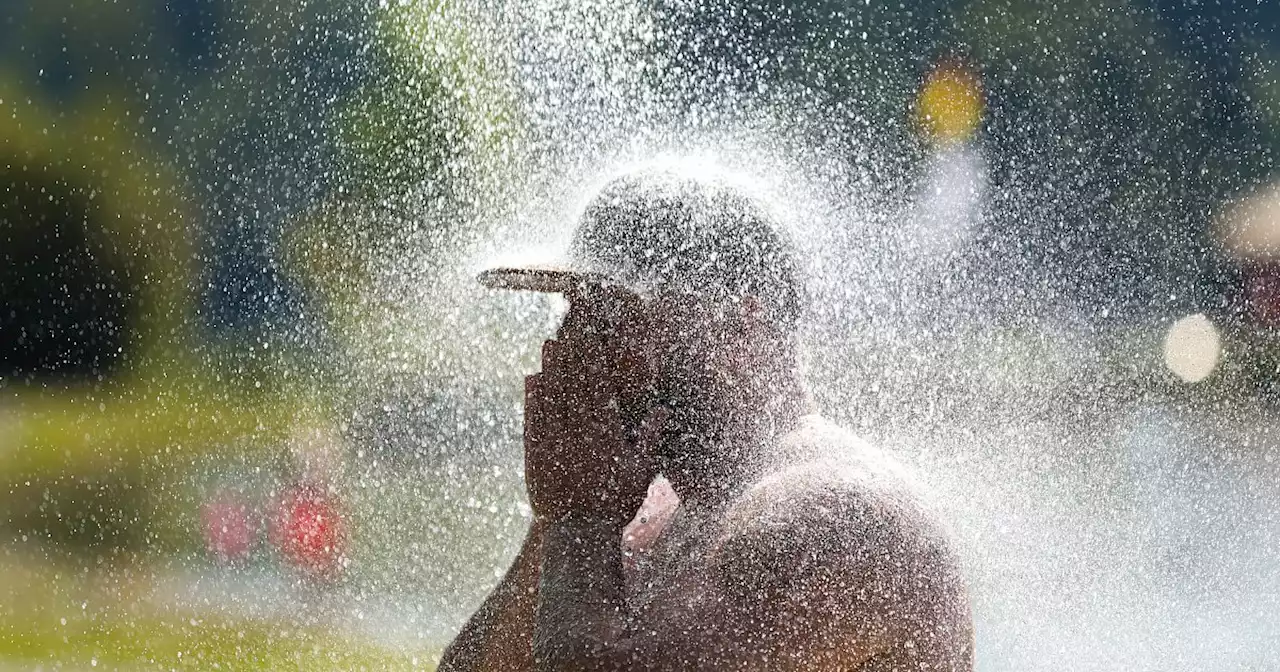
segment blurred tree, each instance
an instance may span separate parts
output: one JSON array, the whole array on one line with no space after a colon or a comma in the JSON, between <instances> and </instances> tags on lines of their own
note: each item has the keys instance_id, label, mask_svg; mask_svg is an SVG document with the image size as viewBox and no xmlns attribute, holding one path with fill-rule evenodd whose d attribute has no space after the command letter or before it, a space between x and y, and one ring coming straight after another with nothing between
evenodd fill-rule
<instances>
[{"instance_id":1,"label":"blurred tree","mask_svg":"<svg viewBox=\"0 0 1280 672\"><path fill-rule=\"evenodd\" d=\"M1224 269L1210 242L1208 219L1216 204L1240 186L1254 183L1271 170L1272 154L1254 101L1242 92L1236 73L1217 70L1213 63L1240 57L1229 46L1187 51L1169 16L1138 3L1124 1L1059 3L1052 9L1030 1L982 0L967 5L958 24L960 35L984 67L991 92L986 141L993 168L997 206L992 210L986 247L974 260L980 281L991 288L990 306L1015 306L1000 299L1012 291L1011 282L1030 288L1039 314L1065 309L1127 320L1221 302L1219 286Z\"/></svg>"},{"instance_id":2,"label":"blurred tree","mask_svg":"<svg viewBox=\"0 0 1280 672\"><path fill-rule=\"evenodd\" d=\"M283 213L308 204L326 189L332 156L328 121L341 87L358 78L361 12L343 3L296 2L261 6L201 0L113 2L9 2L0 21L0 188L0 299L6 307L0 326L0 384L15 392L3 400L7 422L0 432L2 526L36 538L164 550L191 540L183 470L196 470L196 458L210 452L260 453L298 414L288 386L300 387L301 376L268 376L281 394L248 402L227 383L243 378L262 357L264 333L294 335L303 327L302 299L275 266L274 252ZM202 343L229 332L239 341L227 349L244 357L201 363ZM14 386L10 373L30 378L31 384Z\"/></svg>"},{"instance_id":3,"label":"blurred tree","mask_svg":"<svg viewBox=\"0 0 1280 672\"><path fill-rule=\"evenodd\" d=\"M400 331L404 307L392 293L411 283L419 297L455 266L457 256L485 232L476 224L494 203L502 203L511 182L511 157L520 134L508 65L494 35L481 31L476 7L469 3L422 2L385 4L372 17L366 57L368 74L335 101L333 122L335 161L331 187L315 204L291 219L282 256L288 270L316 300L337 350L359 358L387 359L369 352L370 347L394 351L404 336ZM399 278L378 276L393 268Z\"/></svg>"},{"instance_id":4,"label":"blurred tree","mask_svg":"<svg viewBox=\"0 0 1280 672\"><path fill-rule=\"evenodd\" d=\"M948 46L949 6L956 3L940 0L915 3L845 2L830 0L803 0L781 3L758 0L736 0L728 5L712 2L657 2L657 8L667 26L659 48L666 53L672 73L664 81L695 110L709 99L725 98L728 109L751 100L766 100L771 113L809 134L846 148L855 158L854 171L881 186L880 192L896 199L902 196L903 177L921 157L924 148L911 128L911 106L921 77L941 50Z\"/></svg>"},{"instance_id":5,"label":"blurred tree","mask_svg":"<svg viewBox=\"0 0 1280 672\"><path fill-rule=\"evenodd\" d=\"M710 95L738 101L769 100L780 117L794 116L804 132L843 144L856 160L855 176L883 186L877 197L890 204L904 199L926 149L911 127L911 101L934 64L960 54L979 68L989 99L980 142L991 169L992 186L983 231L965 258L938 279L931 314L978 310L983 319L1061 318L1128 322L1225 302L1224 294L1240 282L1230 265L1213 249L1208 231L1211 212L1235 193L1249 188L1273 171L1279 126L1275 123L1273 38L1280 25L1280 11L1274 3L1209 6L1190 0L1120 0L1043 3L1020 0L941 0L925 3L850 3L813 0L779 3L738 0L729 4L656 2L657 11L669 22L661 49L678 75L664 80L684 93L691 106Z\"/></svg>"},{"instance_id":6,"label":"blurred tree","mask_svg":"<svg viewBox=\"0 0 1280 672\"><path fill-rule=\"evenodd\" d=\"M102 98L78 112L61 110L46 102L39 92L27 92L0 77L0 101L7 113L0 116L0 294L0 377L0 386L17 381L45 383L49 378L99 383L105 374L118 373L126 361L130 377L156 375L182 359L191 344L187 322L191 314L191 259L184 223L190 210L166 165L118 127L121 109Z\"/></svg>"},{"instance_id":7,"label":"blurred tree","mask_svg":"<svg viewBox=\"0 0 1280 672\"><path fill-rule=\"evenodd\" d=\"M114 135L153 154L169 170L169 183L151 186L158 199L180 196L194 202L174 228L174 233L190 238L201 259L197 310L185 313L183 326L208 326L207 336L232 342L223 352L248 352L244 342L296 343L312 336L302 293L280 270L276 252L280 228L292 212L308 207L333 186L332 120L337 99L363 77L363 31L369 17L362 6L343 2L232 3L219 0L122 0L110 3L70 0L51 3L16 0L0 24L0 68L16 88L12 100L47 99L50 119L92 116L110 126ZM253 361L232 362L228 370L253 369ZM126 256L145 252L144 248L118 250ZM190 276L182 281L193 291L198 283ZM188 252L181 265L195 260ZM68 137L72 143L91 139Z\"/></svg>"}]
</instances>

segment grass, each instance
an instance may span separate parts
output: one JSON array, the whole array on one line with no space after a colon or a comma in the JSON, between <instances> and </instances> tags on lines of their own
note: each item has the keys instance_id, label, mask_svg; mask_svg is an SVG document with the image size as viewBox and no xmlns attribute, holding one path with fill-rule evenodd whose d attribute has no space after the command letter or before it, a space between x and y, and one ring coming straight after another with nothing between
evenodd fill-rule
<instances>
[{"instance_id":1,"label":"grass","mask_svg":"<svg viewBox=\"0 0 1280 672\"><path fill-rule=\"evenodd\" d=\"M282 439L303 409L298 401L278 397L252 398L222 390L207 391L180 386L169 388L127 388L96 393L89 390L68 390L60 394L17 394L0 408L5 411L0 423L5 435L0 445L10 449L0 451L0 469L9 473L26 473L99 470L116 467L139 469L161 467L207 453L213 447L243 446L250 449ZM253 437L253 443L242 443L246 437Z\"/></svg>"},{"instance_id":2,"label":"grass","mask_svg":"<svg viewBox=\"0 0 1280 672\"><path fill-rule=\"evenodd\" d=\"M245 619L202 613L193 605L171 606L150 599L151 583L146 568L121 564L88 568L39 562L31 554L0 550L0 668L84 670L216 669L231 670L371 670L432 669L433 652L391 649L333 629L287 622Z\"/></svg>"},{"instance_id":3,"label":"grass","mask_svg":"<svg viewBox=\"0 0 1280 672\"><path fill-rule=\"evenodd\" d=\"M86 545L107 543L134 549L146 545L159 553L187 549L193 541L192 503L185 501L191 481L212 461L273 465L287 447L291 430L319 418L315 405L284 394L247 395L191 377L181 384L111 384L98 391L89 387L46 390L17 388L0 392L0 512L0 531Z\"/></svg>"}]
</instances>

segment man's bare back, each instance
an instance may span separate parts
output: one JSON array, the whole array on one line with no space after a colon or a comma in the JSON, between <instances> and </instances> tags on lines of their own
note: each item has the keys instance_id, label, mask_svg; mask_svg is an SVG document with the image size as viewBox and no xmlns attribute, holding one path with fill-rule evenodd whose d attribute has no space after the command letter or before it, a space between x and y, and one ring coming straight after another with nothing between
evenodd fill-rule
<instances>
[{"instance_id":1,"label":"man's bare back","mask_svg":"<svg viewBox=\"0 0 1280 672\"><path fill-rule=\"evenodd\" d=\"M909 474L888 455L816 416L805 416L800 427L785 436L776 452L778 460L758 481L723 506L704 509L684 507L668 482L660 478L651 485L644 505L624 531L622 541L628 605L645 621L680 624L704 609L690 609L690 599L716 606L703 612L718 616L736 615L747 622L722 624L728 631L765 630L777 636L761 640L757 658L769 669L955 670L971 666L972 638L965 590L956 558L934 516L925 508ZM817 610L830 620L824 627L810 628L802 614ZM864 646L874 640L902 642L900 646ZM867 661L862 660L866 648L877 649ZM894 618L875 617L892 609Z\"/></svg>"}]
</instances>

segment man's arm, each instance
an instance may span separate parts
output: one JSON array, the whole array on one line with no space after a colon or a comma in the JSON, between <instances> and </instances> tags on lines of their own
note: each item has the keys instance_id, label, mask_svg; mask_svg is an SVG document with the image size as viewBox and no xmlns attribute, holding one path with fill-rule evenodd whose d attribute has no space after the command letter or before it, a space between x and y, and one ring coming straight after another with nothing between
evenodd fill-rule
<instances>
[{"instance_id":1,"label":"man's arm","mask_svg":"<svg viewBox=\"0 0 1280 672\"><path fill-rule=\"evenodd\" d=\"M503 579L447 648L437 669L441 672L528 672L534 669L532 648L538 583L544 533L542 525L535 521L531 526L521 550Z\"/></svg>"},{"instance_id":2,"label":"man's arm","mask_svg":"<svg viewBox=\"0 0 1280 672\"><path fill-rule=\"evenodd\" d=\"M726 616L715 596L705 594L704 589L716 590L713 584L686 586L688 592L638 613L630 611L624 598L623 577L619 569L622 556L616 541L616 526L572 517L548 524L535 631L535 669L541 671L572 672L604 672L672 670L724 670L747 669L752 661L741 637L753 628Z\"/></svg>"},{"instance_id":3,"label":"man's arm","mask_svg":"<svg viewBox=\"0 0 1280 672\"><path fill-rule=\"evenodd\" d=\"M569 517L548 524L545 538L544 561L534 633L535 670L597 670L628 669L629 663L625 640L628 617L624 595L621 548L618 542L620 531L615 524Z\"/></svg>"}]
</instances>

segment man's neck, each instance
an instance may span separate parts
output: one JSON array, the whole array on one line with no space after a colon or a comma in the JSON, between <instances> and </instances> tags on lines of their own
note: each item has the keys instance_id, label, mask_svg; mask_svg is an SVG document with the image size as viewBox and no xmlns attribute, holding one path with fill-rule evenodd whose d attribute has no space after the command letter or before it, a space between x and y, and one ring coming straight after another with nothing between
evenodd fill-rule
<instances>
[{"instance_id":1,"label":"man's neck","mask_svg":"<svg viewBox=\"0 0 1280 672\"><path fill-rule=\"evenodd\" d=\"M733 500L772 468L780 438L797 427L802 417L814 410L812 402L796 375L771 378L767 391L754 396L755 403L730 409L707 409L704 417L691 419L673 451L682 458L666 476L683 504L695 508L717 508Z\"/></svg>"}]
</instances>

